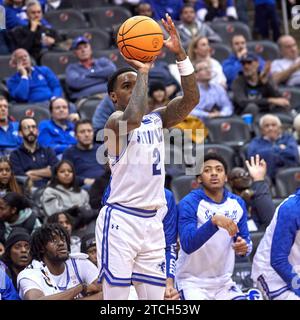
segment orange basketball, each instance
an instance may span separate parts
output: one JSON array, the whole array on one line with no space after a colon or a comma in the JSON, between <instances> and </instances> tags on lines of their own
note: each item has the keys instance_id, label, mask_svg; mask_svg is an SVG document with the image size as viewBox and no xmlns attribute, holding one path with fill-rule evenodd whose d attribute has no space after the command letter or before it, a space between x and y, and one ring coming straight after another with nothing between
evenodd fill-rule
<instances>
[{"instance_id":1,"label":"orange basketball","mask_svg":"<svg viewBox=\"0 0 300 320\"><path fill-rule=\"evenodd\" d=\"M149 17L145 16L135 16L128 19L123 23L119 29L117 37L117 44L119 49L125 57L131 59L138 60L142 62L148 62L152 61L155 56L159 55L160 52L163 45L163 33L160 26L156 21Z\"/></svg>"}]
</instances>

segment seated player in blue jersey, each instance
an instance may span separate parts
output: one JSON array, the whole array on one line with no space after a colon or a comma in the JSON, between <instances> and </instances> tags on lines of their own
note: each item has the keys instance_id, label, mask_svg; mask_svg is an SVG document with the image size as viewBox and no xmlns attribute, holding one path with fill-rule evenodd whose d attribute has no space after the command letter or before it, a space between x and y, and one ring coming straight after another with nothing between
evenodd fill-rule
<instances>
[{"instance_id":1,"label":"seated player in blue jersey","mask_svg":"<svg viewBox=\"0 0 300 320\"><path fill-rule=\"evenodd\" d=\"M200 189L194 190L181 200L178 205L178 228L181 247L179 251L179 255L176 266L176 283L182 299L189 300L233 300L247 299L243 293L232 279L232 275L235 262L235 255L244 256L251 254L252 246L247 225L247 211L244 200L228 191L225 187L227 180L227 165L224 159L218 154L210 153L204 157L204 162L201 169L201 173L197 178L202 187Z\"/></svg>"},{"instance_id":2,"label":"seated player in blue jersey","mask_svg":"<svg viewBox=\"0 0 300 320\"><path fill-rule=\"evenodd\" d=\"M252 272L251 276L254 282L263 294L266 299L275 300L300 300L300 283L299 279L300 273L300 214L299 210L300 202L300 188L295 193L283 201L280 206L276 209L275 214L262 239L258 247L253 260Z\"/></svg>"},{"instance_id":3,"label":"seated player in blue jersey","mask_svg":"<svg viewBox=\"0 0 300 320\"><path fill-rule=\"evenodd\" d=\"M167 105L149 113L148 109L147 98L149 73L153 62L142 62L124 58L134 69L128 68L119 70L111 76L108 82L108 92L117 110L109 118L105 126L106 144L108 151L108 158L111 170L110 192L107 200L99 215L96 226L97 258L100 274L99 280L103 285L103 296L105 300L113 299L122 300L128 299L131 283L135 285L139 299L148 300L160 300L164 299L166 288L166 267L165 250L166 246L162 220L159 214L160 210L166 210L166 200L164 190L165 171L164 166L164 145L163 128L169 128L183 121L199 101L199 93L196 83L194 69L182 46L178 33L170 16L166 15L163 25L170 36L164 43L165 47L175 54L181 81L183 96L174 98Z\"/></svg>"}]
</instances>

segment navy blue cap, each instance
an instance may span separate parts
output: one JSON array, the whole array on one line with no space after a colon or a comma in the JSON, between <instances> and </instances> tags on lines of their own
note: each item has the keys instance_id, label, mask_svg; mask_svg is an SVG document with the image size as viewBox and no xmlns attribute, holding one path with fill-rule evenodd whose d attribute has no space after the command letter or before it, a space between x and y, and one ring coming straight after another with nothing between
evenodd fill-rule
<instances>
[{"instance_id":1,"label":"navy blue cap","mask_svg":"<svg viewBox=\"0 0 300 320\"><path fill-rule=\"evenodd\" d=\"M241 57L240 61L243 62L258 61L258 57L255 53L249 52L247 54Z\"/></svg>"},{"instance_id":2,"label":"navy blue cap","mask_svg":"<svg viewBox=\"0 0 300 320\"><path fill-rule=\"evenodd\" d=\"M72 47L71 47L73 50L76 49L79 44L84 43L90 43L88 39L87 38L83 36L80 36L78 37L73 40Z\"/></svg>"}]
</instances>

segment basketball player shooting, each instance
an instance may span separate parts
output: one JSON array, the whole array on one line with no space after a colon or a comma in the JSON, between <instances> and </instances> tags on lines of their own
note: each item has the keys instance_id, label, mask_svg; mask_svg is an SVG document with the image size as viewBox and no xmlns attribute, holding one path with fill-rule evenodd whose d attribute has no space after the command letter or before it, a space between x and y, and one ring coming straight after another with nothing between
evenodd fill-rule
<instances>
[{"instance_id":1,"label":"basketball player shooting","mask_svg":"<svg viewBox=\"0 0 300 320\"><path fill-rule=\"evenodd\" d=\"M164 190L165 171L164 166L164 141L162 129L171 127L184 120L199 101L199 93L195 78L194 69L182 46L178 33L170 16L166 15L166 19L161 20L170 37L164 41L164 46L175 54L178 68L180 74L183 95L172 100L164 107L155 110L147 114L148 74L153 62L145 62L124 58L133 68L124 68L117 71L112 75L108 83L108 92L117 110L109 118L105 127L106 143L111 171L111 180L106 204L100 211L96 227L97 255L100 271L100 280L103 285L103 295L105 300L128 299L131 284L134 284L139 299L154 300L161 300L165 298L170 298L177 293L170 282L166 282L165 239L161 218L161 210L166 210L166 202Z\"/></svg>"}]
</instances>

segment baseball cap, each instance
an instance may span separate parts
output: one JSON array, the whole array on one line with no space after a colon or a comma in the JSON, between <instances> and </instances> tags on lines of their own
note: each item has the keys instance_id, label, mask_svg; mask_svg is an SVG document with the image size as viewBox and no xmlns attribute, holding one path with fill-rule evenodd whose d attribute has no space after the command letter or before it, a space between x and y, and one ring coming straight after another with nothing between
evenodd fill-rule
<instances>
[{"instance_id":1,"label":"baseball cap","mask_svg":"<svg viewBox=\"0 0 300 320\"><path fill-rule=\"evenodd\" d=\"M30 236L26 229L19 227L15 227L17 228L13 228L7 239L5 243L5 250L7 250L17 242L20 241L25 241L30 242Z\"/></svg>"},{"instance_id":2,"label":"baseball cap","mask_svg":"<svg viewBox=\"0 0 300 320\"><path fill-rule=\"evenodd\" d=\"M81 252L86 253L89 248L93 246L96 246L95 234L91 233L91 234L84 235L81 240Z\"/></svg>"},{"instance_id":3,"label":"baseball cap","mask_svg":"<svg viewBox=\"0 0 300 320\"><path fill-rule=\"evenodd\" d=\"M72 47L71 46L72 50L76 49L79 44L84 43L90 43L88 39L87 38L83 36L80 36L78 37L73 40Z\"/></svg>"},{"instance_id":4,"label":"baseball cap","mask_svg":"<svg viewBox=\"0 0 300 320\"><path fill-rule=\"evenodd\" d=\"M246 54L247 55L242 56L240 60L242 63L245 62L258 61L258 56L254 53L250 52Z\"/></svg>"}]
</instances>

